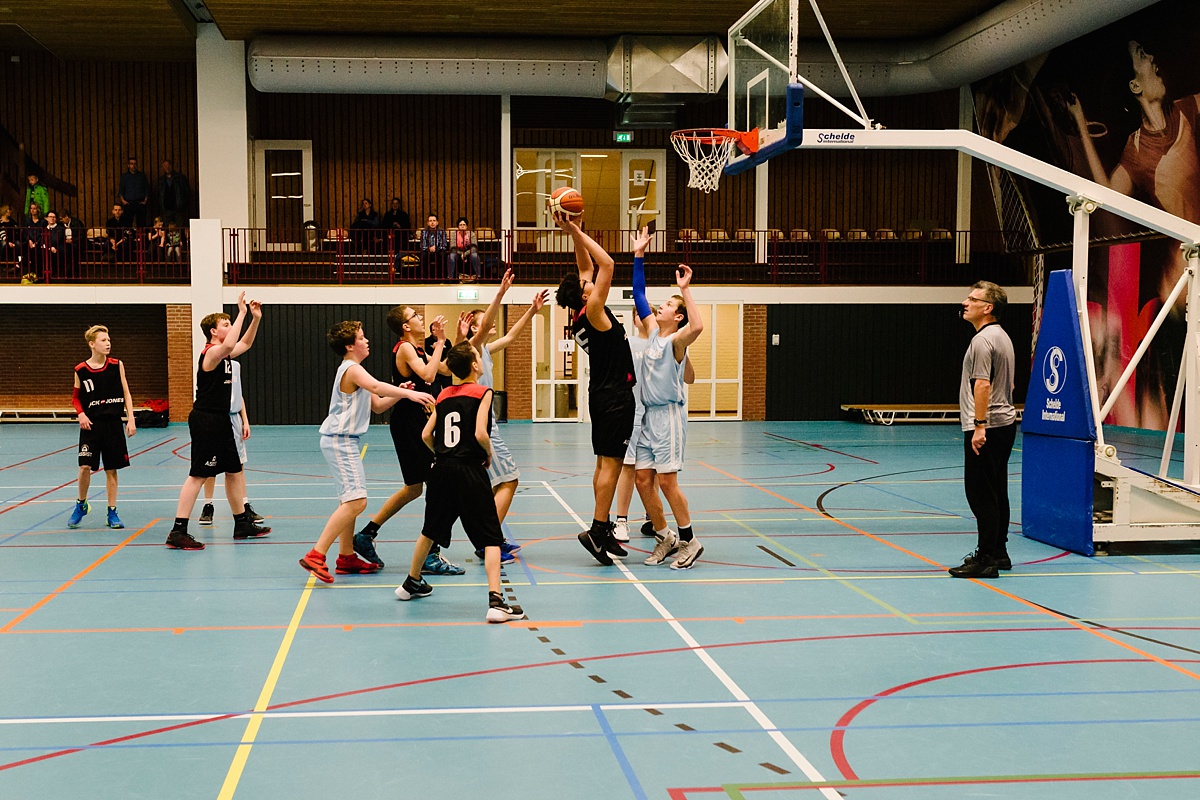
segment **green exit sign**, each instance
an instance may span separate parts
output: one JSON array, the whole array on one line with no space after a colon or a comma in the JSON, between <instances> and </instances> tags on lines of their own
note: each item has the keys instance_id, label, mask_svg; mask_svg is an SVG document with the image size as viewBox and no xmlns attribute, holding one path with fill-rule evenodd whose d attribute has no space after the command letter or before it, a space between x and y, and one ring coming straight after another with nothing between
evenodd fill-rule
<instances>
[{"instance_id":1,"label":"green exit sign","mask_svg":"<svg viewBox=\"0 0 1200 800\"><path fill-rule=\"evenodd\" d=\"M634 137L633 131L618 131L614 131L614 142L626 144L633 143Z\"/></svg>"}]
</instances>

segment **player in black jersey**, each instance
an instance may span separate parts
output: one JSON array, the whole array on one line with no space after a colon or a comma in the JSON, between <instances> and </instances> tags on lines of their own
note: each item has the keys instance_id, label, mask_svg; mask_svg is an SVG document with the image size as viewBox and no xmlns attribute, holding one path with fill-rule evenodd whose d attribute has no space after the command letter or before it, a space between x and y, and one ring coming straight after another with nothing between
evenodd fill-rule
<instances>
[{"instance_id":1,"label":"player in black jersey","mask_svg":"<svg viewBox=\"0 0 1200 800\"><path fill-rule=\"evenodd\" d=\"M591 528L577 537L582 545L603 565L612 565L612 556L627 556L627 552L615 538L609 516L623 461L634 426L635 402L633 392L635 381L632 355L624 327L605 304L613 280L613 258L571 219L559 214L554 217L560 228L572 237L578 270L563 277L556 294L556 302L573 314L572 328L575 339L589 357L589 408L596 465L593 478L595 504Z\"/></svg>"},{"instance_id":2,"label":"player in black jersey","mask_svg":"<svg viewBox=\"0 0 1200 800\"><path fill-rule=\"evenodd\" d=\"M381 567L385 566L375 549L374 540L381 526L409 503L421 496L423 487L434 460L420 437L428 417L427 409L419 403L401 399L392 410L389 426L405 485L388 499L381 508L354 538L354 551L364 559ZM450 375L442 358L447 347L445 317L439 316L429 325L434 341L432 350L425 350L425 322L423 314L408 306L396 306L390 310L387 319L388 327L401 338L392 350L394 355L391 371L393 384L436 396L435 384L439 373ZM465 569L444 559L438 548L433 548L423 568L424 574L464 574Z\"/></svg>"},{"instance_id":3,"label":"player in black jersey","mask_svg":"<svg viewBox=\"0 0 1200 800\"><path fill-rule=\"evenodd\" d=\"M91 352L90 357L75 367L73 405L77 412L80 429L78 459L79 469L77 502L68 521L68 528L77 528L90 509L87 498L92 473L100 468L102 455L106 479L107 501L107 526L116 530L124 527L117 513L118 470L130 465L125 436L134 437L136 429L132 399L122 362L110 356L111 340L107 327L93 326L84 333ZM122 432L122 411L127 421Z\"/></svg>"},{"instance_id":4,"label":"player in black jersey","mask_svg":"<svg viewBox=\"0 0 1200 800\"><path fill-rule=\"evenodd\" d=\"M232 402L232 359L242 355L253 345L262 317L262 307L258 301L247 302L243 291L238 298L238 317L231 323L228 314L216 313L205 316L200 326L208 341L197 361L196 395L188 421L191 438L191 468L187 479L181 489L175 521L166 541L167 546L174 549L195 550L204 549L204 545L188 534L187 525L196 500L206 478L224 473L226 494L235 521L233 535L235 541L265 536L272 529L254 523L245 508L245 479L229 416ZM241 333L248 309L252 319L245 333Z\"/></svg>"},{"instance_id":5,"label":"player in black jersey","mask_svg":"<svg viewBox=\"0 0 1200 800\"><path fill-rule=\"evenodd\" d=\"M422 432L423 442L436 458L428 478L429 487L422 532L416 542L408 576L395 593L400 600L408 600L428 596L434 590L421 576L427 554L434 545L449 546L453 524L459 519L474 548L483 550L489 593L488 622L502 622L524 618L523 609L504 600L500 582L500 546L504 540L487 473L487 466L492 456L490 433L492 389L476 383L483 370L479 354L468 340L452 348L446 360L450 371L464 382L443 390Z\"/></svg>"}]
</instances>

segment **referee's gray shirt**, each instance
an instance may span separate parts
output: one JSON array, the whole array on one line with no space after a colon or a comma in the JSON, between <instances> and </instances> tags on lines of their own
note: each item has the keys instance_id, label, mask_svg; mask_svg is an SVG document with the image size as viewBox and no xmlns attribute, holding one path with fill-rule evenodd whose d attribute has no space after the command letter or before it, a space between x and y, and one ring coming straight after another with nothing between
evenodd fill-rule
<instances>
[{"instance_id":1,"label":"referee's gray shirt","mask_svg":"<svg viewBox=\"0 0 1200 800\"><path fill-rule=\"evenodd\" d=\"M985 417L976 415L974 404L973 380L984 379L991 381L989 401L986 417L989 428L1006 426L1015 422L1016 412L1012 399L1014 387L1015 357L1011 339L998 323L989 323L979 330L973 337L964 357L960 387L960 422L962 431L974 430L974 419Z\"/></svg>"}]
</instances>

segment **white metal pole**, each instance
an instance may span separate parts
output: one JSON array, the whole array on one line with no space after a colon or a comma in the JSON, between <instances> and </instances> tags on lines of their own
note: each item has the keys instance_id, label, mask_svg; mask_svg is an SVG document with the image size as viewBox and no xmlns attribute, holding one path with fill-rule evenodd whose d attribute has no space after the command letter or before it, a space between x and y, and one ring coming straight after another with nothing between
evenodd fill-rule
<instances>
[{"instance_id":1,"label":"white metal pole","mask_svg":"<svg viewBox=\"0 0 1200 800\"><path fill-rule=\"evenodd\" d=\"M1183 355L1181 359L1177 376L1177 380L1170 417L1165 433L1166 433L1162 458L1161 457L1159 476L1163 478L1167 478L1174 441L1174 436L1178 421L1184 389L1186 385L1186 375L1188 367L1189 352L1185 343Z\"/></svg>"},{"instance_id":2,"label":"white metal pole","mask_svg":"<svg viewBox=\"0 0 1200 800\"><path fill-rule=\"evenodd\" d=\"M1072 266L1077 309L1082 338L1084 362L1097 437L1096 448L1103 448L1104 442L1102 421L1103 416L1100 412L1091 333L1087 302L1090 214L1096 207L1094 202L1078 196L1072 196L1068 198L1074 218L1074 228L1072 258Z\"/></svg>"},{"instance_id":3,"label":"white metal pole","mask_svg":"<svg viewBox=\"0 0 1200 800\"><path fill-rule=\"evenodd\" d=\"M1186 395L1184 423L1185 427L1183 483L1193 486L1200 485L1200 399L1197 395L1196 387L1200 387L1200 276L1200 247L1184 245L1184 253L1187 258L1190 281L1187 310L1187 332L1184 350L1186 365L1186 385L1189 390ZM1168 431L1169 437L1174 431Z\"/></svg>"}]
</instances>

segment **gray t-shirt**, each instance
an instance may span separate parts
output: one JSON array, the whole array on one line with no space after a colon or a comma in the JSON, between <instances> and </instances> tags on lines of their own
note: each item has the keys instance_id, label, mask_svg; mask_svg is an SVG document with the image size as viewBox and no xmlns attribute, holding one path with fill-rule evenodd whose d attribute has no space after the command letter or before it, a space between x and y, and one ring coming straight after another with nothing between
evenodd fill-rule
<instances>
[{"instance_id":1,"label":"gray t-shirt","mask_svg":"<svg viewBox=\"0 0 1200 800\"><path fill-rule=\"evenodd\" d=\"M1015 357L1011 339L998 323L991 323L979 330L972 339L964 357L959 399L961 429L965 431L974 430L974 418L984 419L984 415L977 415L974 406L973 380L984 379L992 382L986 416L988 428L1007 426L1015 422L1016 414L1012 401L1014 387Z\"/></svg>"}]
</instances>

